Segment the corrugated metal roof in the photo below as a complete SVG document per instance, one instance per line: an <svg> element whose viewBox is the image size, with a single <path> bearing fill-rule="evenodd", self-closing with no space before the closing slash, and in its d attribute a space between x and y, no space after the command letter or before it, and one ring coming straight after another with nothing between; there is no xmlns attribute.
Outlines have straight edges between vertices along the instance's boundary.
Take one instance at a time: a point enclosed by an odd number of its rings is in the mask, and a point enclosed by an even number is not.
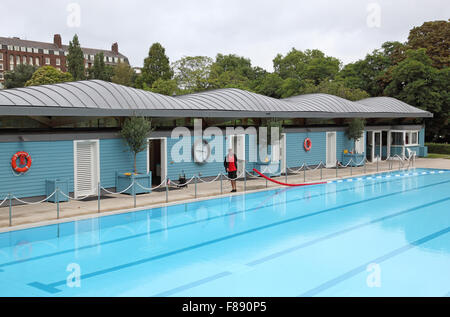
<svg viewBox="0 0 450 317"><path fill-rule="evenodd" d="M324 94L311 94L296 96L285 99L277 99L239 89L229 88L173 97L137 89L99 80L89 80L4 90L0 90L0 115L75 116L126 116L141 115L159 117L277 117L285 118L296 117L324 118L345 117L431 117L431 113L419 109L406 104L393 98L384 97L370 98L355 102L350 101L336 96Z"/></svg>

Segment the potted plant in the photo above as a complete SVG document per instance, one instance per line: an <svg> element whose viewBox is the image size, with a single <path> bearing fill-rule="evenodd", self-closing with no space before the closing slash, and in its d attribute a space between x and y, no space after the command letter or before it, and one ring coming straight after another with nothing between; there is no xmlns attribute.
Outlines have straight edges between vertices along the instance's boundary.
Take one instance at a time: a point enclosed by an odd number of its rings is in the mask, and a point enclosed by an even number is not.
<svg viewBox="0 0 450 317"><path fill-rule="evenodd" d="M138 172L137 167L137 154L144 151L147 149L147 139L152 130L151 121L143 117L131 117L126 119L125 119L120 133L126 144L129 150L133 155L134 162L133 163L133 172L116 172L116 190L119 192L128 188L134 180L146 188L151 188L151 172L143 174ZM124 192L130 194L148 193L151 190L146 190L136 184Z"/></svg>
<svg viewBox="0 0 450 317"><path fill-rule="evenodd" d="M346 131L346 134L349 140L353 140L352 149L349 153L344 153L344 158L343 163L345 164L351 159L353 159L353 166L358 165L363 165L364 153L356 153L355 148L356 141L362 137L364 131L365 123L363 119L359 118L353 118L350 122Z"/></svg>

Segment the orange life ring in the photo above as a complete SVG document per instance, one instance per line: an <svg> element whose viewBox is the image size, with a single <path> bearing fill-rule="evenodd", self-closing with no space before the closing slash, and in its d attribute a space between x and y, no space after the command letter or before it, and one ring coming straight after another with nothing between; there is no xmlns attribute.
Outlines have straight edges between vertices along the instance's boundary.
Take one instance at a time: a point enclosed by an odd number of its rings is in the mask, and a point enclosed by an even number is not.
<svg viewBox="0 0 450 317"><path fill-rule="evenodd" d="M307 152L308 151L311 149L312 143L310 139L308 138L307 137L304 141L304 148Z"/></svg>
<svg viewBox="0 0 450 317"><path fill-rule="evenodd" d="M11 161L11 165L14 171L18 173L23 173L27 172L30 168L32 163L32 159L28 153L23 151L18 151L20 152L15 153L12 158ZM17 165L17 161L18 157L20 160L20 165L25 165L25 166L24 167L20 167ZM26 164L25 164L25 160L26 160Z"/></svg>

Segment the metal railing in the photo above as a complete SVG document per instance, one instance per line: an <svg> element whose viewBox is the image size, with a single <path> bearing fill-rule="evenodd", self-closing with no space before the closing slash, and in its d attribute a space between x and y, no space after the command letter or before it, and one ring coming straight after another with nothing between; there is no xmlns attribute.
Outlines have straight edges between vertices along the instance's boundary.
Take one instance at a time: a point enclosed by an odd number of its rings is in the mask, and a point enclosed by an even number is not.
<svg viewBox="0 0 450 317"><path fill-rule="evenodd" d="M12 226L13 214L13 202L14 200L22 204L29 205L37 205L45 202L54 196L54 200L56 204L56 219L60 219L60 198L64 197L68 200L82 201L87 198L97 196L97 212L101 213L101 202L102 192L111 195L119 195L128 192L131 188L133 199L133 205L135 209L137 204L136 186L147 192L151 192L161 187L165 187L165 202L169 203L169 194L170 188L187 188L189 184L194 183L194 198L198 198L198 183L211 184L219 180L220 184L220 194L223 194L223 180L239 180L244 182L244 192L247 191L247 184L248 178L253 179L261 179L259 175L255 175L245 169L234 179L228 177L225 173L220 173L207 182L198 175L194 175L187 181L181 184L174 181L167 177L158 185L154 187L146 187L141 184L132 176L132 181L128 187L118 192L113 192L102 186L99 181L96 194L88 195L81 197L73 197L65 193L58 187L48 196L38 201L32 202L28 202L20 199L11 193L9 193L2 198L0 195L0 208L7 202L9 209L9 226ZM335 177L339 178L339 169L345 169L350 168L350 175L346 176L353 176L353 167L363 167L363 173L366 174L367 163L373 163L364 158L358 163L351 158L345 165L337 160L332 167L327 167L321 160L318 164L310 165L303 163L299 168L293 169L285 166L285 170L277 173L273 173L267 168L261 170L262 173L270 173L272 178L284 176L285 183L288 183L288 178L289 174L297 175L303 172L303 181L307 182L307 171L312 172L320 170L320 180L323 180L323 167L327 168L328 170L335 169ZM393 170L394 161L398 161L398 169L400 170L404 168L409 169L415 165L415 154L408 158L395 155L394 156L385 158L388 163L388 170ZM376 172L379 172L379 164L380 156L375 157ZM265 179L266 188L269 180Z"/></svg>

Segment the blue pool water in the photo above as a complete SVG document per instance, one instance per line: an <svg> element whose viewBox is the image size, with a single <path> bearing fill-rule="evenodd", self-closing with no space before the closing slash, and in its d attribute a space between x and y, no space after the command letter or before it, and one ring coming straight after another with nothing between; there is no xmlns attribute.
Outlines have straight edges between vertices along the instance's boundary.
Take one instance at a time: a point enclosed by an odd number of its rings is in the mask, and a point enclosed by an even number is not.
<svg viewBox="0 0 450 317"><path fill-rule="evenodd" d="M228 197L41 227L0 234L0 296L445 296L450 294L450 171L417 169L407 172L395 172L301 188L288 188ZM72 275L78 268L81 275L80 284L76 283Z"/></svg>

